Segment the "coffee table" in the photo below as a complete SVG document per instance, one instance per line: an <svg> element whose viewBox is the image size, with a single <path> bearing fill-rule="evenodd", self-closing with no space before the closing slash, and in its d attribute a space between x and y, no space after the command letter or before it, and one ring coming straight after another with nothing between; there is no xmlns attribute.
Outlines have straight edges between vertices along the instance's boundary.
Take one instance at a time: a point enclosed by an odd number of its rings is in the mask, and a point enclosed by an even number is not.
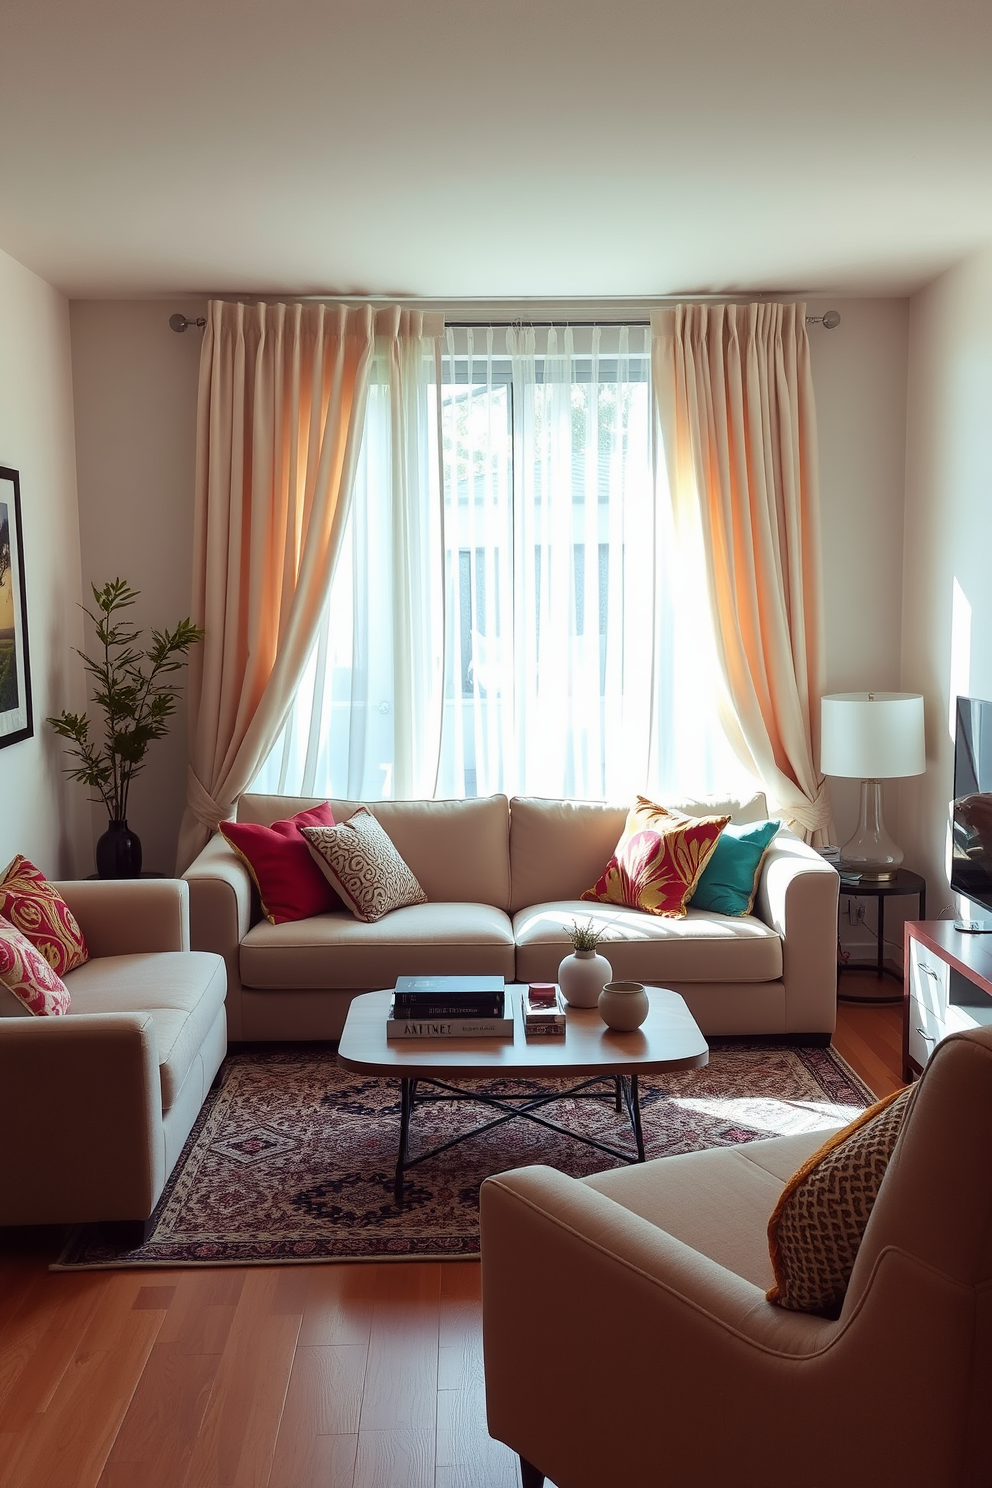
<svg viewBox="0 0 992 1488"><path fill-rule="evenodd" d="M453 1146L515 1118L523 1118L630 1163L645 1161L637 1079L640 1073L701 1068L708 1063L709 1047L680 995L664 988L648 988L650 1007L647 1021L634 1033L617 1033L604 1025L596 1009L569 1008L564 1038L526 1038L523 1031L519 987L507 987L514 1012L514 1038L450 1038L386 1040L386 1021L392 994L390 989L357 995L350 1006L337 1052L341 1065L359 1073L401 1081L400 1131L394 1190L397 1206L402 1208L405 1171ZM469 1100L498 1113L491 1119L411 1159L408 1154L411 1120L418 1100ZM559 1125L541 1113L554 1101L576 1097L613 1098L617 1112L626 1107L632 1129L634 1152L610 1145L576 1129ZM567 1089L511 1096L496 1096L461 1086L461 1082L491 1079L579 1079ZM592 1089L606 1084L606 1092Z"/></svg>

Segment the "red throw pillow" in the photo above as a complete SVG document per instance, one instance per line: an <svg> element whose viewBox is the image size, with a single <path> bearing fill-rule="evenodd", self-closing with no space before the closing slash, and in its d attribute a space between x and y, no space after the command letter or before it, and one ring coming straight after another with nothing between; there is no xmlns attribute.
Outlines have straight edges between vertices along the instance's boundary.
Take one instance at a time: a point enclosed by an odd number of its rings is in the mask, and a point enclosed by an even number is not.
<svg viewBox="0 0 992 1488"><path fill-rule="evenodd" d="M324 804L299 813L292 818L275 822L269 827L246 823L222 822L220 829L225 838L244 861L258 889L264 915L274 924L303 919L342 907L341 901L315 863L299 829L304 826L334 826L334 819L330 804Z"/></svg>
<svg viewBox="0 0 992 1488"><path fill-rule="evenodd" d="M9 865L0 880L0 913L42 954L59 978L88 961L88 950L82 930L67 904L38 868L19 853Z"/></svg>

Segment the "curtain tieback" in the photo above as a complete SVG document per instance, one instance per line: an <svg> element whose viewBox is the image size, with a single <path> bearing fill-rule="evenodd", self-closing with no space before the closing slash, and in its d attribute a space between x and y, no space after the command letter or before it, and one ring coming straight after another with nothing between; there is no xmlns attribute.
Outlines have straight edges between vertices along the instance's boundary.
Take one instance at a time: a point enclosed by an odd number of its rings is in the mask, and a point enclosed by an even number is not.
<svg viewBox="0 0 992 1488"><path fill-rule="evenodd" d="M187 803L191 812L198 822L212 833L217 830L221 822L228 819L230 815L231 806L221 806L208 792L193 770L192 766L188 766Z"/></svg>
<svg viewBox="0 0 992 1488"><path fill-rule="evenodd" d="M783 808L789 819L790 825L795 824L804 832L812 834L817 831L826 830L830 823L831 803L827 780L822 779L813 799L803 796L790 803L783 803Z"/></svg>

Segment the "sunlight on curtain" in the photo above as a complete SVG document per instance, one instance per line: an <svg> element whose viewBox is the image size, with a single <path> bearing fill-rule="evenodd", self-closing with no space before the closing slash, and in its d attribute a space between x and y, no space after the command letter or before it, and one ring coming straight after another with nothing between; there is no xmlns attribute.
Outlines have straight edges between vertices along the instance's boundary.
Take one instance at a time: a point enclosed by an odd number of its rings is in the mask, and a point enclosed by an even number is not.
<svg viewBox="0 0 992 1488"><path fill-rule="evenodd" d="M675 553L667 499L656 501L651 456L650 333L646 327L517 327L447 328L442 369L447 616L444 719L439 794L457 796L497 792L623 799L638 791L683 792L731 788L744 774L716 721L717 673L697 590Z"/></svg>
<svg viewBox="0 0 992 1488"><path fill-rule="evenodd" d="M676 550L662 459L652 461L651 335L648 327L486 327L445 329L436 349L426 338L404 362L378 343L370 380L366 429L347 532L320 636L284 734L255 783L254 790L367 799L412 796L463 797L497 792L625 800L637 792L657 795L748 792L754 787L718 724L720 689L700 561Z"/></svg>
<svg viewBox="0 0 992 1488"><path fill-rule="evenodd" d="M252 787L254 791L360 799L432 797L435 790L440 723L443 628L440 497L430 468L437 465L436 395L441 318L398 311L390 334L380 333L380 312L368 392L365 429L347 528L318 637L285 727Z"/></svg>

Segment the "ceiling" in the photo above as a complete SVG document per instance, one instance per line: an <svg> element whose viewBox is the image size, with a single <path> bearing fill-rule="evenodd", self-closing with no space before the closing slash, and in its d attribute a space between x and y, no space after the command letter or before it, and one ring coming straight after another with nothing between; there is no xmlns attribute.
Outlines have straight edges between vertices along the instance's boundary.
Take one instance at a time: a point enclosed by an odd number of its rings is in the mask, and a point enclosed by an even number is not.
<svg viewBox="0 0 992 1488"><path fill-rule="evenodd" d="M3 0L0 4L0 247L73 298L216 293L375 294L462 298L627 297L749 290L904 294L992 237L992 4L984 0L626 0L168 0Z"/></svg>

